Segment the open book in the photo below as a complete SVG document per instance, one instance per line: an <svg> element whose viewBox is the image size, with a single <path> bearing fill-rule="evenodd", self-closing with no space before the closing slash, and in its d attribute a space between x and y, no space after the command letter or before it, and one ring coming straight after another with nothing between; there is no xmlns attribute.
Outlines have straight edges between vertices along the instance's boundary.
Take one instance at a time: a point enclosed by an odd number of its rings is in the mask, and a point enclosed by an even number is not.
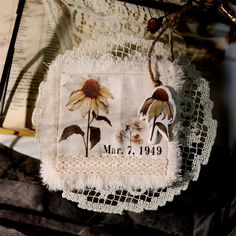
<svg viewBox="0 0 236 236"><path fill-rule="evenodd" d="M47 64L51 62L59 52L59 44L54 31L49 24L49 22L42 1L27 0L24 9L19 28L18 34L16 39L14 55L3 109L3 121L0 133L6 133L24 135L34 135L34 128L32 124L31 119L37 96L39 84L44 79L47 68ZM0 76L2 73L8 48L11 37L16 15L16 11L18 0L10 0L8 1L4 1L0 11L0 28L1 32L0 37Z"/></svg>

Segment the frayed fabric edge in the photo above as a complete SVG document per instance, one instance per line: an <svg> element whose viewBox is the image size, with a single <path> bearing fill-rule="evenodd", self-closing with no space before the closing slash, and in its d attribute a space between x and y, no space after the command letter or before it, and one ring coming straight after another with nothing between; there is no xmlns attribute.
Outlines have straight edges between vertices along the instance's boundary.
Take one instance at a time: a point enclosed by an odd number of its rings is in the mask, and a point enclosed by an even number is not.
<svg viewBox="0 0 236 236"><path fill-rule="evenodd" d="M42 154L41 176L44 183L48 185L51 190L62 190L66 186L71 185L71 189L75 186L78 188L83 188L91 184L91 187L98 187L102 184L97 183L97 178L96 175L93 181L91 178L91 183L96 183L95 185L89 183L85 186L84 181L78 181L78 183L73 179L77 178L71 173L60 173L56 168L56 157L52 155L56 151L54 147L54 151L52 150L48 152L43 151ZM163 187L168 185L172 183L179 176L178 171L181 164L181 159L182 158L178 157L179 153L177 141L176 140L171 152L167 174L167 176L162 178L152 177L147 180L149 181L140 181L144 183L142 184L136 185L137 187L154 188ZM89 60L91 64L91 59L91 58L82 57L80 61L76 60L75 64L68 63L68 62L65 56L59 56L52 64L48 73L48 80L51 81L62 73L72 69L84 66L85 70L87 70L86 67L89 66ZM144 63L146 59L143 56L138 62L125 60L115 60L105 55L98 63L103 67L105 72L107 66L116 65L118 69L123 67L132 65L135 67L139 65ZM172 87L172 82L179 89L182 83L181 80L181 76L182 76L180 67L176 68L181 72L173 79L175 80L170 81L167 85ZM122 184L112 185L118 188L123 186L123 183L127 183L129 181L125 178L122 178L125 180L120 182L119 177L117 183L122 183ZM134 178L135 181L131 181L132 184L126 184L127 187L131 187L137 182L137 175ZM93 65L95 69L97 65L95 62L99 60L92 60ZM176 155L173 155L174 149L176 150ZM104 185L111 188L111 184ZM67 53L67 57L72 54ZM38 132L42 134L42 129ZM46 82L48 87L50 85ZM52 88L53 87L53 83L51 83ZM64 69L62 70L63 65L64 65ZM47 112L45 110L44 114ZM129 65L126 63L129 62ZM54 104L50 104L53 106Z"/></svg>

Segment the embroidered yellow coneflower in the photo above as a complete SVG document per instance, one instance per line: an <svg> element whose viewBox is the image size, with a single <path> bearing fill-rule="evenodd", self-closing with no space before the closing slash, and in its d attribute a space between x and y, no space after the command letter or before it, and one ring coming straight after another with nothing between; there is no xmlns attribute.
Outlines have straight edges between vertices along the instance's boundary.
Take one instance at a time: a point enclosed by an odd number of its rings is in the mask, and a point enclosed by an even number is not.
<svg viewBox="0 0 236 236"><path fill-rule="evenodd" d="M89 111L93 112L94 111L96 115L98 115L100 109L106 113L108 113L109 109L108 98L113 98L113 96L109 90L103 86L101 86L100 82L91 76L89 79L84 81L85 82L80 83L79 88L71 93L69 97L69 100L67 104L68 109L72 111L76 110L81 109L81 113L82 117L85 117L88 113Z"/></svg>
<svg viewBox="0 0 236 236"><path fill-rule="evenodd" d="M142 119L146 120L148 123L152 128L150 140L151 142L153 137L155 127L157 127L158 131L165 137L168 139L169 136L168 131L168 125L172 123L173 123L174 120L176 115L176 107L170 91L168 87L162 86L158 86L160 87L155 88L151 96L146 99L145 100L141 106L141 108L139 111L140 114Z"/></svg>

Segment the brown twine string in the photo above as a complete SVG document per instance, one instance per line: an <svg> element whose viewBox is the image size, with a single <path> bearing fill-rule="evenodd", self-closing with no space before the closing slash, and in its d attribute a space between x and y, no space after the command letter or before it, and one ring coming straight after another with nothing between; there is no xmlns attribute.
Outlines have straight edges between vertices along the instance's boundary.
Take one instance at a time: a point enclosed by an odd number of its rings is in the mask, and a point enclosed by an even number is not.
<svg viewBox="0 0 236 236"><path fill-rule="evenodd" d="M172 22L170 26L169 38L169 42L170 54L170 59L173 63L174 59L173 44L173 32L174 22Z"/></svg>
<svg viewBox="0 0 236 236"><path fill-rule="evenodd" d="M174 60L173 49L173 28L175 24L175 20L181 16L181 14L190 9L192 5L190 1L183 7L182 11L169 14L164 17L166 17L166 21L164 25L161 29L157 36L152 43L149 49L148 54L148 66L150 77L153 82L156 85L154 86L158 86L162 85L162 83L159 78L155 78L152 70L151 63L151 56L154 49L156 43L167 29L169 28L170 29L169 40L170 53L170 57L172 61Z"/></svg>
<svg viewBox="0 0 236 236"><path fill-rule="evenodd" d="M162 85L162 83L160 79L156 79L152 70L152 61L151 56L154 49L156 43L160 38L165 31L170 27L170 22L169 22L164 26L162 28L155 39L153 41L149 49L148 54L148 66L150 77L153 82L156 85L154 86L158 86Z"/></svg>

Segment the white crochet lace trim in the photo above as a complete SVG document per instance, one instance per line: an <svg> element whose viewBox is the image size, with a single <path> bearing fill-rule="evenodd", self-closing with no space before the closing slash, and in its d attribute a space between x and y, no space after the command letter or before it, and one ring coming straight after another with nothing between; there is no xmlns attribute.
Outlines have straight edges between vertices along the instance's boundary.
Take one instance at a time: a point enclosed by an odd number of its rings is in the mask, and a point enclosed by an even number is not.
<svg viewBox="0 0 236 236"><path fill-rule="evenodd" d="M94 156L96 157L89 156L89 158L85 157L77 157L65 156L61 157L61 161L58 162L57 169L64 172L75 173L79 175L82 171L90 176L96 173L101 173L106 176L111 176L108 178L112 181L114 180L110 177L115 175L119 174L119 179L121 179L120 175L125 175L125 174L142 176L143 175L150 175L155 177L156 175L161 176L166 176L167 169L168 163L167 159L162 160L154 158L149 158L131 157L133 156L128 157L124 157L120 156L112 157L109 156L105 157L104 156L100 157ZM134 178L134 181L138 183L137 178Z"/></svg>
<svg viewBox="0 0 236 236"><path fill-rule="evenodd" d="M123 210L129 210L139 212L145 209L153 210L164 205L167 201L171 201L176 194L180 194L181 190L185 190L191 180L197 180L201 166L201 164L206 164L215 138L217 122L212 119L211 111L213 105L209 98L209 88L207 83L193 67L184 65L184 69L186 74L186 80L184 83L184 87L179 93L179 98L178 105L181 111L178 117L181 124L178 134L178 138L182 155L182 178L175 182L167 188L162 188L154 190L143 189L135 192L130 192L124 189L112 189L104 191L88 188L80 191L76 190L71 191L71 187L62 182L63 174L57 172L55 167L56 139L55 135L57 128L56 122L58 118L52 114L58 114L58 107L51 101L46 99L55 89L57 93L58 85L56 80L51 80L47 81L47 86L41 84L40 95L34 115L34 121L38 129L38 135L41 148L42 164L41 173L44 180L50 189L64 189L63 196L69 199L79 203L79 207L91 210L118 213L122 213ZM134 38L130 36L121 35L115 40L111 37L107 37L86 43L77 50L72 51L78 56L83 55L99 57L105 53L110 53L117 58L121 57L136 58L143 54L144 58L149 44L150 43L144 40ZM163 59L159 66L160 75L168 70L168 65L169 61ZM181 70L177 65L173 67L174 70L167 72L177 76ZM56 67L49 71L48 77L53 77L52 71L59 70L60 66L57 63ZM156 50L158 56L163 49L161 45L157 45ZM39 115L48 121L47 127L41 123L44 122L38 117ZM43 136L51 137L51 143L42 139ZM105 42L103 47L99 46ZM43 106L46 102L48 106ZM179 80L176 84L179 85Z"/></svg>
<svg viewBox="0 0 236 236"><path fill-rule="evenodd" d="M103 158L89 156L89 158L83 157L73 157L69 156L59 157L57 160L57 170L65 176L63 179L64 185L71 189L85 189L89 186L96 186L96 190L115 189L120 189L120 188L128 190L140 188L145 190L151 187L154 188L163 188L174 182L179 175L178 174L180 166L180 152L177 141L169 143L168 152L168 158L157 159L156 157L147 159L139 157L108 157L101 157Z"/></svg>

